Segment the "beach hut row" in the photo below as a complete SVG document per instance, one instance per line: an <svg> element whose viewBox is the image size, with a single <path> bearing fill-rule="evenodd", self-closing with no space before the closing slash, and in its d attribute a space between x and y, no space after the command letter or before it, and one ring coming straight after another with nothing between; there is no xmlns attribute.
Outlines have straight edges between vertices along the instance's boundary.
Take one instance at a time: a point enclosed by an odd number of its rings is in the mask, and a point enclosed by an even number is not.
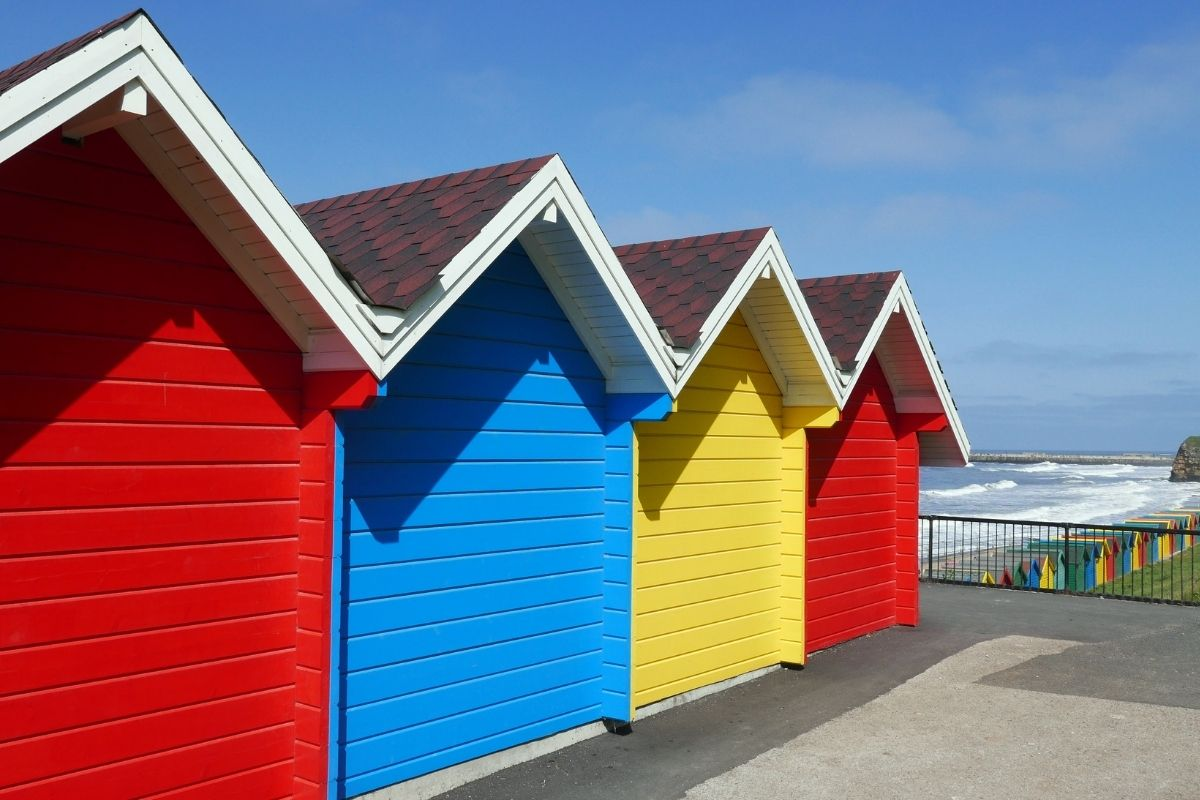
<svg viewBox="0 0 1200 800"><path fill-rule="evenodd" d="M811 652L885 626L918 622L916 524L919 465L965 465L970 447L906 280L896 272L799 281L770 227L611 247L560 156L533 158L290 205L145 13L138 11L0 72L0 569L0 797L42 798L348 797L366 795L522 744L595 726L624 727L654 705L783 663L802 664Z"/></svg>
<svg viewBox="0 0 1200 800"><path fill-rule="evenodd" d="M1200 535L1186 532L1200 530L1200 509L1183 508L1128 519L1118 525L1138 530L1081 529L1071 532L1069 539L1057 536L1029 540L1016 547L1006 548L1004 555L988 564L990 568L969 579L987 585L1013 586L1019 588L1079 591L1092 591L1135 571L1171 558L1195 546Z"/></svg>
<svg viewBox="0 0 1200 800"><path fill-rule="evenodd" d="M1143 528L1154 537L1154 559L1158 560L1169 558L1195 545L1197 538L1196 534L1184 532L1200 530L1200 509L1190 508L1181 508L1128 519L1122 524L1132 527Z"/></svg>

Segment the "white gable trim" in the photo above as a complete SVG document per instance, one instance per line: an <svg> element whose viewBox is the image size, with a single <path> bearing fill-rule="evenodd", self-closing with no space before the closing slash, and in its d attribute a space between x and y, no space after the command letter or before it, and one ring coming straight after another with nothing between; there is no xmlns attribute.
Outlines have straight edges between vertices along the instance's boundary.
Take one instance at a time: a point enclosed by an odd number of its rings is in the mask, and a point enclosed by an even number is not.
<svg viewBox="0 0 1200 800"><path fill-rule="evenodd" d="M67 57L51 65L0 95L0 162L5 161L53 129L97 103L125 82L137 77L137 69L129 64L141 40L142 30L139 16L86 45ZM116 76L106 82L102 80L111 74Z"/></svg>
<svg viewBox="0 0 1200 800"><path fill-rule="evenodd" d="M867 361L875 350L892 316L897 313L902 314L907 322L917 344L926 368L934 384L935 394L896 398L897 411L901 413L945 413L964 463L970 460L970 445L947 383L905 277L902 273L895 282L857 353L854 370L842 390L839 406L844 407L862 375Z"/></svg>
<svg viewBox="0 0 1200 800"><path fill-rule="evenodd" d="M840 404L840 388L833 360L819 333L810 309L804 301L793 272L775 232L770 229L738 274L723 297L702 325L697 340L691 347L681 351L682 363L677 369L672 396L678 396L698 368L726 325L758 280L768 280L776 283L794 314L805 341L814 356L829 394L829 404ZM791 379L784 371L774 353L769 337L765 337L749 317L747 323L783 395L785 405L813 404L811 400L802 401L794 396L799 387L789 386Z"/></svg>
<svg viewBox="0 0 1200 800"><path fill-rule="evenodd" d="M264 305L268 311L303 352L309 347L310 332L301 318L267 278L256 267L246 251L229 233L190 182L185 179L175 165L148 132L141 125L132 125L119 130L121 136L210 242Z"/></svg>
<svg viewBox="0 0 1200 800"><path fill-rule="evenodd" d="M560 157L554 157L525 183L519 191L445 267L434 284L405 312L370 306L383 358L383 374L390 372L511 243L520 241L605 377L610 392L660 391L672 382L668 355L649 313L642 304ZM552 206L554 219L567 222L641 347L645 358L637 365L621 364L611 357L601 336L596 333L553 269L527 234L531 225L548 220ZM648 380L625 375L626 371L645 373L649 368L658 378Z"/></svg>
<svg viewBox="0 0 1200 800"><path fill-rule="evenodd" d="M361 305L297 215L148 18L142 13L0 95L0 162L7 159L130 83L142 85L166 112L297 277L304 288L332 320L362 364L380 376L381 358L366 333L367 323L354 310ZM277 289L253 275L252 260L234 255L234 245L200 217L192 217L306 353L311 345ZM167 171L162 161L154 171L162 178ZM187 192L177 195L188 210ZM140 140L143 150L151 145Z"/></svg>

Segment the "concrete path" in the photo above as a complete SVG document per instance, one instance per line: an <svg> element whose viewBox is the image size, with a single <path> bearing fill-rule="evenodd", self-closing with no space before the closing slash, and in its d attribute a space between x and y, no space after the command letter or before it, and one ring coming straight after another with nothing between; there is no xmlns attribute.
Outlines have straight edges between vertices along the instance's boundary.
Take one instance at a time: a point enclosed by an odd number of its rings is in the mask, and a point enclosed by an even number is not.
<svg viewBox="0 0 1200 800"><path fill-rule="evenodd" d="M814 655L804 671L783 670L635 723L631 735L594 738L440 795L445 800L556 798L579 800L622 797L656 800L736 798L967 798L1005 794L1105 798L1200 798L1200 777L1189 754L1200 731L1200 609L961 587L922 585L922 626L891 629Z"/></svg>

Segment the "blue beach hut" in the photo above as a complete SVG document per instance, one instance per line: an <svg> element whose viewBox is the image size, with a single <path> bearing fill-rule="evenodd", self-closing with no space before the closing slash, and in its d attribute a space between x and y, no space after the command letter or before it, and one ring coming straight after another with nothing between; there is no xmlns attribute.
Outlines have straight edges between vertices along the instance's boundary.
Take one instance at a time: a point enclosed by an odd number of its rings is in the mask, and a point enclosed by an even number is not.
<svg viewBox="0 0 1200 800"><path fill-rule="evenodd" d="M1127 532L1122 532L1120 535L1120 551L1121 555L1120 566L1120 575L1124 575L1134 571L1135 567L1134 556L1135 545L1134 534Z"/></svg>
<svg viewBox="0 0 1200 800"><path fill-rule="evenodd" d="M364 794L513 746L609 718L621 724L630 709L632 421L663 418L671 409L666 390L669 365L659 332L637 297L561 160L554 155L307 203L297 211L361 295L386 376L370 408L339 413L330 667L330 782L339 798Z"/></svg>
<svg viewBox="0 0 1200 800"><path fill-rule="evenodd" d="M1042 560L1038 558L1034 558L1029 562L1027 562L1025 584L1025 588L1036 589L1040 588L1041 578L1041 570Z"/></svg>

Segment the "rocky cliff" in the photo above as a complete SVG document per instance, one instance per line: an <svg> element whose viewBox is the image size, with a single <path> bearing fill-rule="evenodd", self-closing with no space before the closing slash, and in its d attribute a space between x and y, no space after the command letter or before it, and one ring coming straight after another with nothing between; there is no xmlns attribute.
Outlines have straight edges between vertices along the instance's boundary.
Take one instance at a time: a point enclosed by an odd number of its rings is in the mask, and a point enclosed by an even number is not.
<svg viewBox="0 0 1200 800"><path fill-rule="evenodd" d="M1174 460L1169 480L1173 482L1200 482L1200 436L1191 436L1181 444Z"/></svg>

